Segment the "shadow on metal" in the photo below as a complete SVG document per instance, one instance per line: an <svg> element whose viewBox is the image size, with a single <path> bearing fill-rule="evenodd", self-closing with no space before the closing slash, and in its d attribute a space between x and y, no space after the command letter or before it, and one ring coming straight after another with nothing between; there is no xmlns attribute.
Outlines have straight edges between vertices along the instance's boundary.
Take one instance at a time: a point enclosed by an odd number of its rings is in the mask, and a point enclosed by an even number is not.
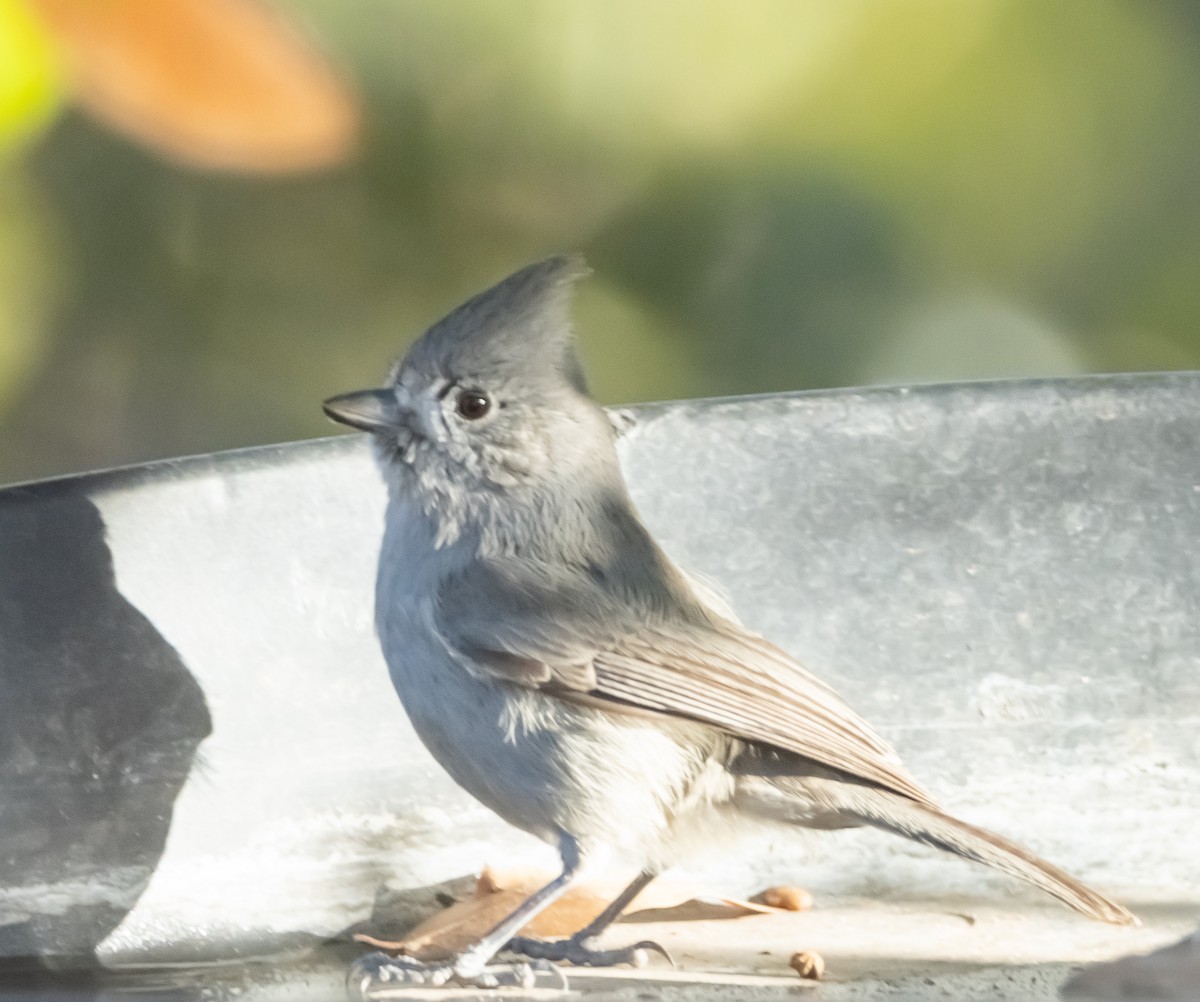
<svg viewBox="0 0 1200 1002"><path fill-rule="evenodd" d="M0 956L72 963L83 959L117 926L143 891L166 842L172 806L191 769L198 744L210 733L211 722L201 689L173 648L143 615L118 593L100 512L69 480L0 493L0 846L0 878L6 922L0 926Z"/></svg>

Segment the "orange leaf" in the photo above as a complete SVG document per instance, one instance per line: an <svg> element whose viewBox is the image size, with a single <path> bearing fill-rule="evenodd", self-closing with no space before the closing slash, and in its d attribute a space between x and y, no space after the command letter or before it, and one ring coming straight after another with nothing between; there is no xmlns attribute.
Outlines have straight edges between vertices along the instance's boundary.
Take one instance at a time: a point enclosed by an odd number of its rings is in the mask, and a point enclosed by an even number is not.
<svg viewBox="0 0 1200 1002"><path fill-rule="evenodd" d="M171 159L194 166L263 173L274 173L326 167L345 160L354 149L359 123L358 101L332 68L280 15L255 0L30 0L60 44L77 99L101 120Z"/></svg>

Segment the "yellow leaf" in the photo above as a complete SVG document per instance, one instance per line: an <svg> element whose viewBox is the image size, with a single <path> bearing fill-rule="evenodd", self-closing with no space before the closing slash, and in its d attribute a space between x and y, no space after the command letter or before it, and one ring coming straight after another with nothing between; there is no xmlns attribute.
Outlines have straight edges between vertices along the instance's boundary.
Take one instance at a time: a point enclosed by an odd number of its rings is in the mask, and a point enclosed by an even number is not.
<svg viewBox="0 0 1200 1002"><path fill-rule="evenodd" d="M54 46L44 28L22 0L0 0L0 156L13 149L38 132L51 120L60 104L62 84Z"/></svg>

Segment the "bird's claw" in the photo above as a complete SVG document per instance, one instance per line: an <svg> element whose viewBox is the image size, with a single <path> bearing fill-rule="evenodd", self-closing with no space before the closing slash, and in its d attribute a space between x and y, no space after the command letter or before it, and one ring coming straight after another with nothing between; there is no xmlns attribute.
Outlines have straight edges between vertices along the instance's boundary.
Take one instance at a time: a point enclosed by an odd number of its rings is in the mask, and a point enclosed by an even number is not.
<svg viewBox="0 0 1200 1002"><path fill-rule="evenodd" d="M638 968L646 966L651 950L661 955L674 968L674 960L666 949L654 941L646 940L624 947L605 950L596 948L592 939L574 937L556 940L542 940L525 937L515 937L505 946L506 950L537 960L556 962L567 962L576 966L603 967L625 964Z"/></svg>
<svg viewBox="0 0 1200 1002"><path fill-rule="evenodd" d="M453 985L486 989L509 987L528 989L534 988L539 974L552 975L558 982L558 987L566 991L567 983L564 973L543 958L531 958L531 962L507 964L475 964L468 955L455 961L431 963L404 956L394 957L382 952L375 952L361 957L354 961L347 974L347 993L354 1002L364 1002L385 997L393 990L415 987L435 987Z"/></svg>

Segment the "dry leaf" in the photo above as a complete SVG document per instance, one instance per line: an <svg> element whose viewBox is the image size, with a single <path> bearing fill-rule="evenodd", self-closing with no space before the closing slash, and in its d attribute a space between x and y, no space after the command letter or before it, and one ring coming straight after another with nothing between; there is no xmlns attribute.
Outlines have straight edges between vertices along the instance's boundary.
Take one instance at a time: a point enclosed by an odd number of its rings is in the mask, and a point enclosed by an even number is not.
<svg viewBox="0 0 1200 1002"><path fill-rule="evenodd" d="M470 899L456 902L419 925L403 941L383 941L361 934L355 937L359 942L392 952L400 952L425 960L445 959L472 944L554 875L542 870L494 871L485 867ZM708 897L695 883L667 877L654 881L629 906L628 921L677 921L730 918L781 911L766 905L732 899ZM545 938L569 937L599 915L627 884L632 875L608 875L579 882L524 927L523 934Z"/></svg>

